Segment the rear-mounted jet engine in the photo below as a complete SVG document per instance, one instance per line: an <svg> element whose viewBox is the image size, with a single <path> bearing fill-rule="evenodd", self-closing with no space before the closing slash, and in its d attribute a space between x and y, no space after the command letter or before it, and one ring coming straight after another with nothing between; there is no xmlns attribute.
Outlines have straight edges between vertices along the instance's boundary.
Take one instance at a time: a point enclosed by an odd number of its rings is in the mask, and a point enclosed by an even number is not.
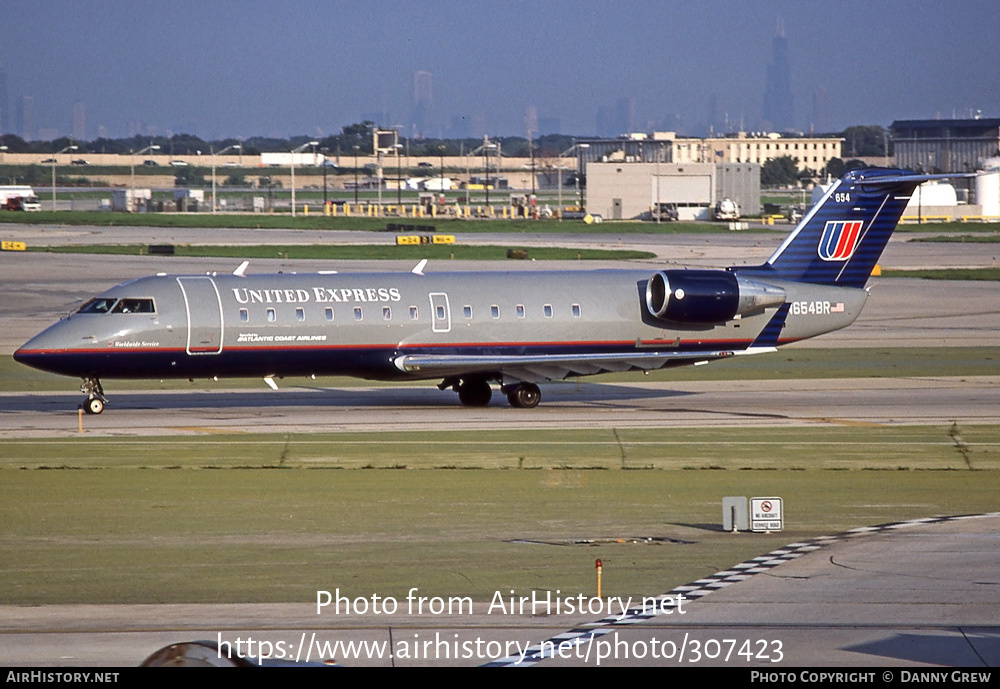
<svg viewBox="0 0 1000 689"><path fill-rule="evenodd" d="M736 316L747 316L784 303L786 296L783 288L742 277L731 272L715 270L669 270L656 272L647 282L646 303L649 312L656 318L670 322L696 324L724 323Z"/></svg>

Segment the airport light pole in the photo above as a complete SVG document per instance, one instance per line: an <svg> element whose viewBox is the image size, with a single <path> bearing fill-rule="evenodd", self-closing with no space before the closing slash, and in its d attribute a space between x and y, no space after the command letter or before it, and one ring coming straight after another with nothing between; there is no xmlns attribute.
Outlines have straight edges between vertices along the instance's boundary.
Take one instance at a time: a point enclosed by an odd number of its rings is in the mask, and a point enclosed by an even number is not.
<svg viewBox="0 0 1000 689"><path fill-rule="evenodd" d="M489 152L496 149L496 144L488 143L483 146L484 157L485 177L484 192L485 190L485 205L489 208ZM499 163L498 165L498 176L499 174Z"/></svg>
<svg viewBox="0 0 1000 689"><path fill-rule="evenodd" d="M558 180L558 220L562 222L563 210L562 192L563 182L563 176L562 172L567 169L570 169L558 164L555 168L557 172Z"/></svg>
<svg viewBox="0 0 1000 689"><path fill-rule="evenodd" d="M66 147L54 154L53 153L52 164L52 210L56 211L56 156L69 151L78 149L77 145L72 145ZM6 150L7 146L3 148Z"/></svg>
<svg viewBox="0 0 1000 689"><path fill-rule="evenodd" d="M531 162L531 194L533 198L536 194L535 183L535 159L533 145L533 141L531 136L532 132L528 131L528 139L529 151Z"/></svg>
<svg viewBox="0 0 1000 689"><path fill-rule="evenodd" d="M360 147L357 145L353 145L354 157L354 203L356 209L359 202L358 183L359 185L358 174L358 152Z"/></svg>
<svg viewBox="0 0 1000 689"><path fill-rule="evenodd" d="M295 155L303 151L308 147L318 145L318 141L310 141L296 148L291 151L291 163L290 167L291 171L291 214L293 218L296 216L296 207L295 209L296 199L295 172Z"/></svg>
<svg viewBox="0 0 1000 689"><path fill-rule="evenodd" d="M212 212L214 215L217 211L216 190L216 168L217 156L222 154L232 149L242 148L242 144L235 144L226 147L218 152L212 152Z"/></svg>
<svg viewBox="0 0 1000 689"><path fill-rule="evenodd" d="M130 175L131 191L131 195L127 204L130 212L133 210L135 203L135 186L134 159L135 155L141 155L149 151L160 150L160 146L152 144L136 152L131 152L130 157L131 177Z"/></svg>
<svg viewBox="0 0 1000 689"><path fill-rule="evenodd" d="M397 177L396 181L397 191L397 213L401 213L401 167L401 158L400 156L403 145L398 143L397 142L394 146L397 163Z"/></svg>
<svg viewBox="0 0 1000 689"><path fill-rule="evenodd" d="M438 145L439 151L440 171L441 179L440 190L442 196L445 190L444 183L444 164L443 162L445 146L443 145ZM443 211L443 205L442 208Z"/></svg>
<svg viewBox="0 0 1000 689"><path fill-rule="evenodd" d="M662 154L662 142L660 142L657 149L656 170L656 199L655 203L656 213L656 221L658 225L661 221L662 211L660 193L660 166Z"/></svg>
<svg viewBox="0 0 1000 689"><path fill-rule="evenodd" d="M382 159L382 149L380 148L376 150L377 156L377 200L378 204L377 211L377 216L382 217L382 190L383 182Z"/></svg>
<svg viewBox="0 0 1000 689"><path fill-rule="evenodd" d="M324 211L325 214L326 212L328 202L327 187L327 168L328 166L326 154L330 150L325 147L319 150L323 158L322 164L323 170L323 189Z"/></svg>
<svg viewBox="0 0 1000 689"><path fill-rule="evenodd" d="M580 180L582 164L580 151L586 149L590 148L590 144L586 143L576 143L565 151L561 153L559 157L562 158L568 156L575 150L577 154L577 169L575 177L575 181L579 194L579 203L582 211L583 205L583 190L580 184Z"/></svg>

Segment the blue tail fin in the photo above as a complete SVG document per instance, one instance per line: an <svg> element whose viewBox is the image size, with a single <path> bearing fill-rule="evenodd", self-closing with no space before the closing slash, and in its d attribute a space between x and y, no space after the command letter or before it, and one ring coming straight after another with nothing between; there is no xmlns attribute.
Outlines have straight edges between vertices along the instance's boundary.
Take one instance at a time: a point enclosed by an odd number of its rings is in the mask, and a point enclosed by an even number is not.
<svg viewBox="0 0 1000 689"><path fill-rule="evenodd" d="M765 264L756 267L733 269L741 274L847 287L863 287L879 259L915 188L924 180L944 178L949 175L918 175L904 170L870 168L851 171L835 182L822 198L808 213Z"/></svg>

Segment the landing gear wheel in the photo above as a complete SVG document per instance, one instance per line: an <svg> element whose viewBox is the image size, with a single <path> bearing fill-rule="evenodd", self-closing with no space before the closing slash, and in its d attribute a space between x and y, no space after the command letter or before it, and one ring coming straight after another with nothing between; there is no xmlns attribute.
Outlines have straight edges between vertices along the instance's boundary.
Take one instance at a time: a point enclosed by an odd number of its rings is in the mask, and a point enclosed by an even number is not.
<svg viewBox="0 0 1000 689"><path fill-rule="evenodd" d="M518 408L534 408L539 404L541 395L539 387L532 383L521 383L506 393L510 406Z"/></svg>
<svg viewBox="0 0 1000 689"><path fill-rule="evenodd" d="M464 406L475 407L483 407L488 405L492 396L492 392L489 383L484 380L470 380L462 383L457 389L460 401Z"/></svg>
<svg viewBox="0 0 1000 689"><path fill-rule="evenodd" d="M83 408L87 414L95 415L103 412L107 399L104 395L103 388L98 378L93 378L85 379L80 388L80 392L89 395L83 404Z"/></svg>

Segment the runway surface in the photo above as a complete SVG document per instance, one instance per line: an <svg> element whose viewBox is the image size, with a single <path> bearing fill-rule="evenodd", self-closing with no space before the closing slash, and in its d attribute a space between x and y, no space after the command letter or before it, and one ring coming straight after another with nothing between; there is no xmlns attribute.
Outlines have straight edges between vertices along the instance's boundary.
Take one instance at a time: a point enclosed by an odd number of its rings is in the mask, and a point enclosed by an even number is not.
<svg viewBox="0 0 1000 689"><path fill-rule="evenodd" d="M529 615L486 614L492 601L475 601L471 614L333 615L329 610L318 614L315 603L263 605L0 606L0 665L134 666L158 648L177 642L222 639L235 648L236 639L270 643L272 652L300 658L322 656L350 666L419 666L501 664L705 667L716 666L782 671L790 668L959 666L973 671L1000 666L1000 542L1000 513L973 517L908 523L792 543L770 536L782 546L762 556L666 593L674 606L635 600L609 615L558 614L542 606ZM674 610L672 614L644 615L642 605ZM540 663L522 651L551 649ZM353 653L335 643L354 642ZM888 681L881 670L874 681Z"/></svg>

